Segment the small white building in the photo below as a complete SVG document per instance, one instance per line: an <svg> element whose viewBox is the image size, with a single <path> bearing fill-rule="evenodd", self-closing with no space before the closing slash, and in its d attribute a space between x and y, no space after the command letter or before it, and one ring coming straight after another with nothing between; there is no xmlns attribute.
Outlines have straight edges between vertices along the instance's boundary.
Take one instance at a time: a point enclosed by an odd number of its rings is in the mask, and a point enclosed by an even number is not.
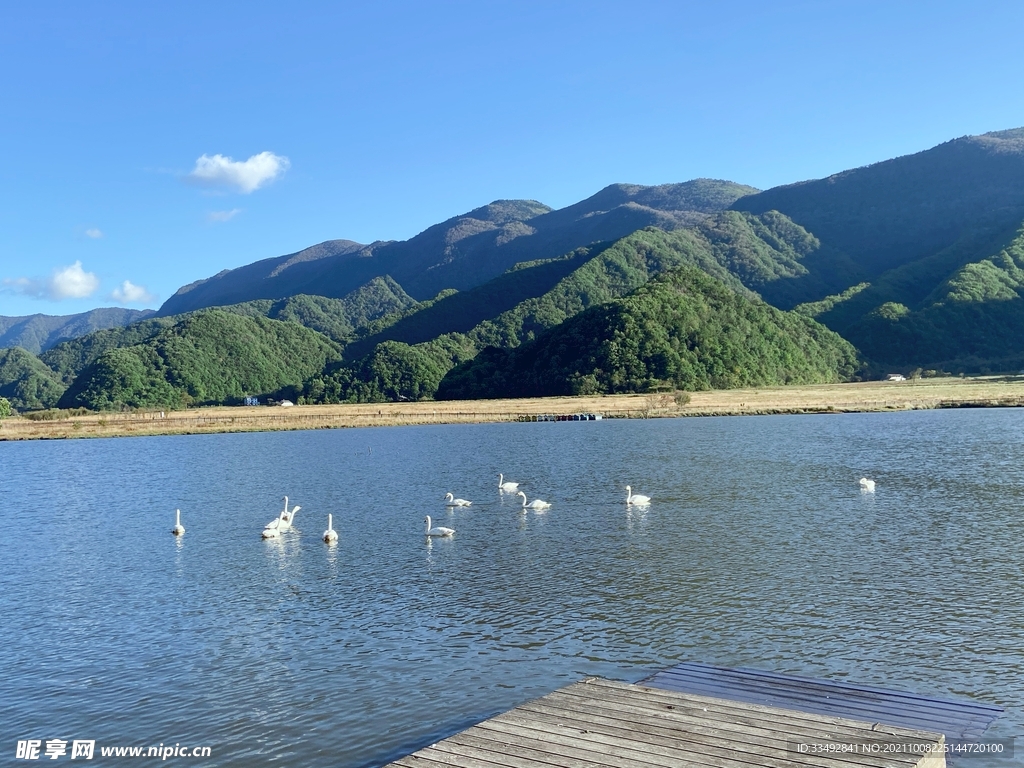
<svg viewBox="0 0 1024 768"><path fill-rule="evenodd" d="M904 375L897 373L893 373L886 376L886 381L895 382L905 381L907 379Z"/></svg>
<svg viewBox="0 0 1024 768"><path fill-rule="evenodd" d="M281 400L278 404L279 406L284 407L290 407L294 406L294 403L288 400Z"/></svg>

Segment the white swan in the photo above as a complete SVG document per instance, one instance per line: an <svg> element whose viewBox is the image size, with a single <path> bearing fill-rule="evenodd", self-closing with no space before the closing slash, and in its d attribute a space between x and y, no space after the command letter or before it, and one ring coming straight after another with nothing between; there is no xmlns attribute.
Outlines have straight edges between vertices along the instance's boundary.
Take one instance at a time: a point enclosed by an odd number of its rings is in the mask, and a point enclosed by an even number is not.
<svg viewBox="0 0 1024 768"><path fill-rule="evenodd" d="M453 494L449 492L445 495L446 506L451 507L459 507L472 505L472 502L461 498L454 498Z"/></svg>
<svg viewBox="0 0 1024 768"><path fill-rule="evenodd" d="M446 537L451 536L455 533L454 529L442 526L432 527L432 521L429 515L425 517L425 535L429 537Z"/></svg>
<svg viewBox="0 0 1024 768"><path fill-rule="evenodd" d="M333 528L332 514L328 514L328 528L324 533L322 538L325 543L335 543L338 538L337 532Z"/></svg>
<svg viewBox="0 0 1024 768"><path fill-rule="evenodd" d="M875 481L865 478L861 478L859 481L860 488L865 492L873 493L875 490Z"/></svg>
<svg viewBox="0 0 1024 768"><path fill-rule="evenodd" d="M261 535L263 539L278 538L283 530L282 523L282 517L284 513L282 512L280 516L266 525Z"/></svg>
<svg viewBox="0 0 1024 768"><path fill-rule="evenodd" d="M274 527L281 531L291 529L295 513L302 508L297 505L289 511L288 506L288 497L284 496L284 509L278 518L269 522L266 526L266 528Z"/></svg>
<svg viewBox="0 0 1024 768"><path fill-rule="evenodd" d="M519 483L514 482L503 482L503 474L499 473L499 489L504 492L517 492Z"/></svg>
<svg viewBox="0 0 1024 768"><path fill-rule="evenodd" d="M171 532L176 536L181 535L185 533L185 529L180 523L180 510L176 510L176 523Z"/></svg>
<svg viewBox="0 0 1024 768"><path fill-rule="evenodd" d="M530 509L539 510L551 508L551 504L545 501L538 499L536 499L531 502L527 503L526 496L524 492L521 491L516 494L522 497L522 507L525 509Z"/></svg>
<svg viewBox="0 0 1024 768"><path fill-rule="evenodd" d="M645 505L650 503L652 497L636 494L632 494L631 490L631 486L627 485L625 488L627 491L627 496L626 503L629 504Z"/></svg>
<svg viewBox="0 0 1024 768"><path fill-rule="evenodd" d="M290 512L285 512L282 516L282 520L283 530L291 529L295 514L302 508L298 505L295 505Z"/></svg>

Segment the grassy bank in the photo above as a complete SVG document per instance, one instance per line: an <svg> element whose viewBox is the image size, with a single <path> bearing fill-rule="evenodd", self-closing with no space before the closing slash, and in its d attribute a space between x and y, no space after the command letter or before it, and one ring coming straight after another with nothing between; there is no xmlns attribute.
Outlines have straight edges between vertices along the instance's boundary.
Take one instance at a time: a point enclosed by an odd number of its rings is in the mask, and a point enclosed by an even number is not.
<svg viewBox="0 0 1024 768"><path fill-rule="evenodd" d="M988 377L925 379L902 382L871 382L694 392L689 403L679 406L671 395L631 395L493 400L272 407L215 407L177 411L91 414L50 421L35 421L18 417L0 421L0 440L44 439L287 430L354 427L518 421L542 414L600 413L606 418L635 418L687 416L864 412L953 407L1000 407L1024 405L1024 376L992 376Z"/></svg>

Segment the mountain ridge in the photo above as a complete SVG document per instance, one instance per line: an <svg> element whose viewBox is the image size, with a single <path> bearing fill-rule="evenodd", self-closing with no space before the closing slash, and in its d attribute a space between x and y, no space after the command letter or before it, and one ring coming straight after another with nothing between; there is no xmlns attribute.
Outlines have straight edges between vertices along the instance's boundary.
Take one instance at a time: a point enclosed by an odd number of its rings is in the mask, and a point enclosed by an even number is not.
<svg viewBox="0 0 1024 768"><path fill-rule="evenodd" d="M52 347L66 339L75 338L97 330L128 325L155 314L154 310L139 310L117 307L91 309L86 312L61 316L38 314L23 316L0 316L0 348L20 347L36 355Z"/></svg>
<svg viewBox="0 0 1024 768"><path fill-rule="evenodd" d="M157 312L162 316L201 308L303 293L336 297L352 291L376 276L390 275L414 298L425 301L447 287L462 290L479 285L523 261L556 257L596 241L614 240L651 224L669 229L693 223L708 213L723 209L740 196L757 190L751 187L718 180L698 179L687 182L650 187L613 183L589 198L557 211L532 200L498 200L432 226L406 241L380 241L365 246L348 240L330 240L294 254L262 260L182 286ZM315 256L302 256L312 250Z"/></svg>
<svg viewBox="0 0 1024 768"><path fill-rule="evenodd" d="M1024 128L958 138L919 152L836 173L828 177L784 185L740 198L730 208L759 214L773 209L785 214L822 240L857 259L870 277L953 244L968 226L1008 227L1024 218Z"/></svg>

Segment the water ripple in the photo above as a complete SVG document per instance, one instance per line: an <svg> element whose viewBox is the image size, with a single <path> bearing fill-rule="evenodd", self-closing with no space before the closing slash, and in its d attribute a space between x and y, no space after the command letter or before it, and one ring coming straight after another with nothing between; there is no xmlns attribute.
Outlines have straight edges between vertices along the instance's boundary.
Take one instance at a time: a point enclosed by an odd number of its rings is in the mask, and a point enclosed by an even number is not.
<svg viewBox="0 0 1024 768"><path fill-rule="evenodd" d="M0 714L13 738L94 738L101 744L177 743L212 746L215 765L372 765L589 674L630 680L685 659L849 680L998 703L1009 708L990 735L1015 735L1024 723L1019 681L1024 655L1024 609L1021 601L1024 471L1020 410L995 410L808 417L762 417L561 424L483 425L0 444L3 541L2 640L8 656ZM292 532L264 542L258 535L286 493L302 507ZM499 470L554 506L543 514L527 512L495 487ZM421 521L426 514L458 530L452 540L424 540ZM649 508L626 508L624 485L655 497ZM448 489L475 502L472 508L445 511L441 498ZM331 547L319 540L330 512L341 538ZM177 539L168 533L178 506L188 533ZM874 477L877 493L860 494L856 479Z"/></svg>

